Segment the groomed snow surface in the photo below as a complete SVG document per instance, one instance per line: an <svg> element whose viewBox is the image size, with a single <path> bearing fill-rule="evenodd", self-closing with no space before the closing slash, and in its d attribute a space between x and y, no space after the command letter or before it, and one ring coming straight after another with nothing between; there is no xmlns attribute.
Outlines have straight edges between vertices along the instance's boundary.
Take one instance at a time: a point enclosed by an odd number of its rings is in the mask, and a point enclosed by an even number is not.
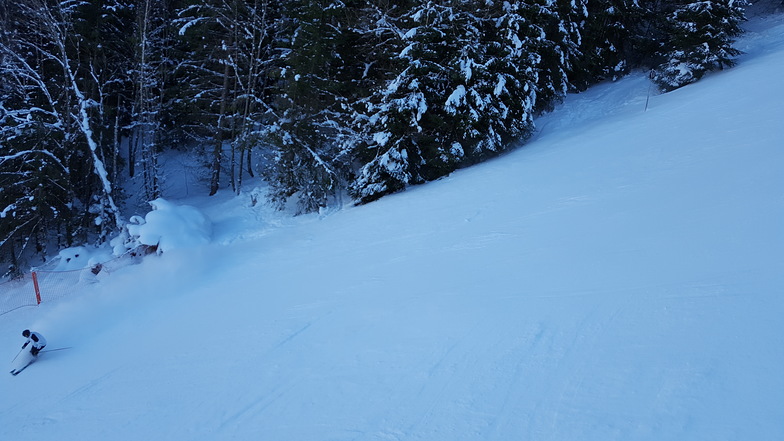
<svg viewBox="0 0 784 441"><path fill-rule="evenodd" d="M0 439L12 441L67 440L473 441L784 440L784 35L784 21L779 17L758 21L738 45L746 52L737 66L672 93L652 96L645 112L649 84L642 73L570 98L555 112L539 120L540 133L533 142L501 158L365 206L293 219L251 202L251 194L169 201L198 208L213 224L209 243L171 249L116 271L98 283L81 285L65 299L0 315L0 352L9 364L23 342L22 329L41 331L52 349L71 345L72 349L47 353L20 375L0 374Z"/></svg>

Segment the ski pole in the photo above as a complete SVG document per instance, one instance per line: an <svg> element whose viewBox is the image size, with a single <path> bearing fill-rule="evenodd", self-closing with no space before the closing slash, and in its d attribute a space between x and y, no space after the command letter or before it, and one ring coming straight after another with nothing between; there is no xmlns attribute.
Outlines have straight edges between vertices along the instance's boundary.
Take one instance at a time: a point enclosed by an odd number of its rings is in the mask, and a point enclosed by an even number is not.
<svg viewBox="0 0 784 441"><path fill-rule="evenodd" d="M24 350L25 349L24 346L14 358L11 363L13 364L13 363Z"/></svg>
<svg viewBox="0 0 784 441"><path fill-rule="evenodd" d="M42 353L45 352L50 352L64 350L72 348L73 347L63 347L62 348L58 348L46 350L39 351Z"/></svg>

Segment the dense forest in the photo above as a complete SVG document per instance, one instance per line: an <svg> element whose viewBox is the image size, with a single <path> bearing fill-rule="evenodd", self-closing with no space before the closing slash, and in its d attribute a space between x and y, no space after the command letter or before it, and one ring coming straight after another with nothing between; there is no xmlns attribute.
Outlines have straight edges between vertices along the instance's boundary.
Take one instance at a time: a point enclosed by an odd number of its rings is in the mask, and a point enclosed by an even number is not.
<svg viewBox="0 0 784 441"><path fill-rule="evenodd" d="M302 214L340 203L345 194L355 203L367 203L414 184L430 181L503 152L534 133L533 117L552 108L564 95L642 68L664 92L699 80L706 72L731 66L738 53L732 45L745 14L742 0L169 0L16 0L0 2L0 269L0 275L20 274L26 259L72 244L106 241L123 227L121 208L125 198L120 183L132 176L142 180L146 199L163 196L158 155L172 148L199 158L209 179L209 192L242 190L243 177L260 176L269 184L269 201L280 208L292 204Z"/></svg>

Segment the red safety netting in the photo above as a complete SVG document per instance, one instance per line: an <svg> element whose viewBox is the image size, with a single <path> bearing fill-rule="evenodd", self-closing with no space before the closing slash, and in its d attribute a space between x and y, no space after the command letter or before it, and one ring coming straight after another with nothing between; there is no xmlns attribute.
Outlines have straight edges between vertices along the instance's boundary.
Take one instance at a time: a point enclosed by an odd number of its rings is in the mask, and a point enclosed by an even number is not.
<svg viewBox="0 0 784 441"><path fill-rule="evenodd" d="M7 313L25 306L35 306L41 303L54 301L63 298L76 292L88 285L96 283L110 276L113 271L133 263L140 259L141 255L132 253L128 253L124 255L108 261L85 268L59 271L37 269L21 278L0 283L0 315Z"/></svg>

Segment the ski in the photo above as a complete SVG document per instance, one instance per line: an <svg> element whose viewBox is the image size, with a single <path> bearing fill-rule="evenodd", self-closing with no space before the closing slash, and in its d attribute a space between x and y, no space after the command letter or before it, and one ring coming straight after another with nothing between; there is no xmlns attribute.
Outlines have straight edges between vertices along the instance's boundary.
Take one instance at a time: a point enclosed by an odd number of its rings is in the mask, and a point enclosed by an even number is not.
<svg viewBox="0 0 784 441"><path fill-rule="evenodd" d="M22 367L18 369L12 370L10 373L15 376L17 375L33 363L32 360L31 362Z"/></svg>
<svg viewBox="0 0 784 441"><path fill-rule="evenodd" d="M17 366L23 363L28 362L23 366L14 368L9 372L13 375L16 376L25 369L38 359L37 357L23 350L12 360L12 367L15 361ZM58 347L60 348L44 349L37 353L40 354L47 352L51 352L65 350L73 348L71 347ZM23 358L19 358L22 353L27 353ZM24 357L28 357L25 361ZM17 362L17 358L19 359Z"/></svg>

